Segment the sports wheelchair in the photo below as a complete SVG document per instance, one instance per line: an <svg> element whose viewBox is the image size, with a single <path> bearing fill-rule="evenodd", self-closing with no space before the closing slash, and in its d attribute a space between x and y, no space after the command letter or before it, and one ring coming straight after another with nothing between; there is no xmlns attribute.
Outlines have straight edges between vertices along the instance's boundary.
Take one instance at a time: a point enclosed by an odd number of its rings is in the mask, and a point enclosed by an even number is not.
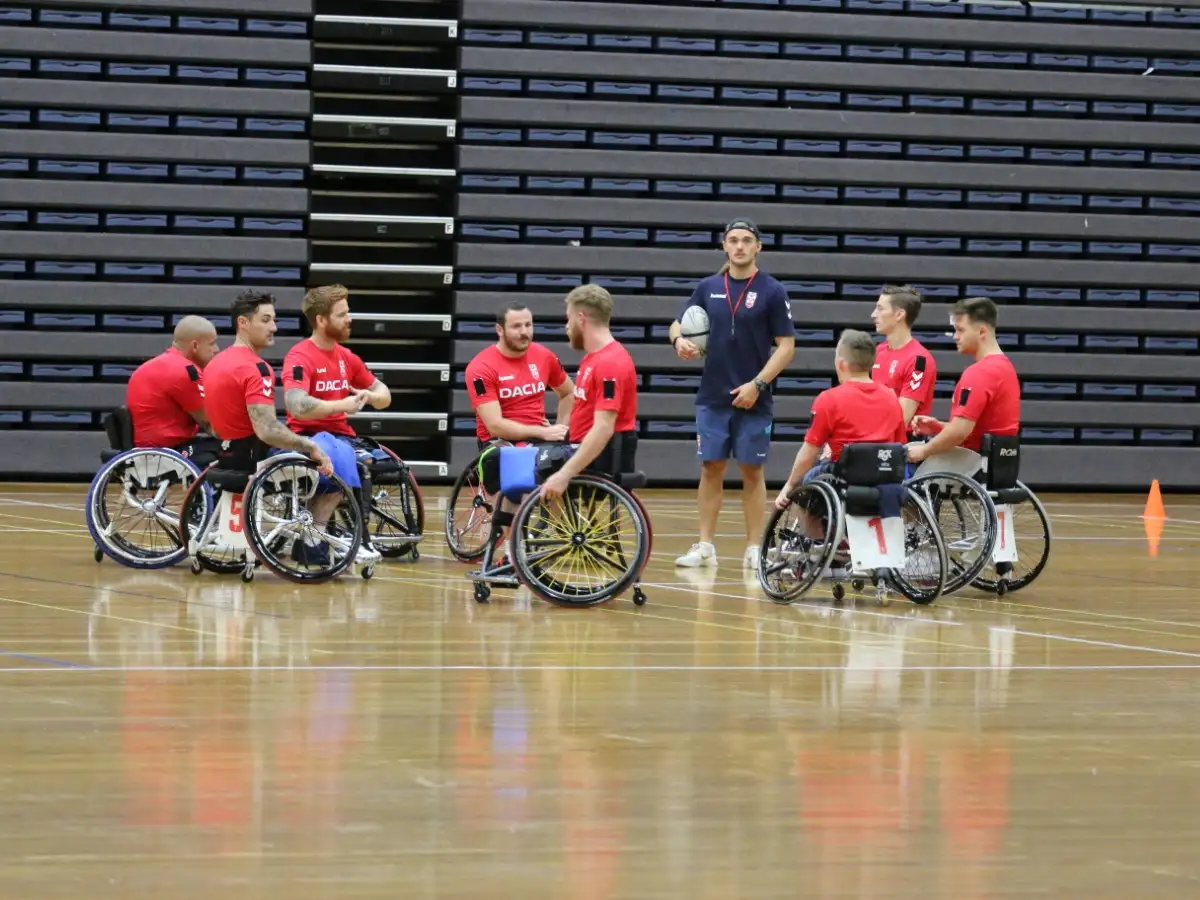
<svg viewBox="0 0 1200 900"><path fill-rule="evenodd" d="M569 459L578 445L544 444L533 446L503 446L486 449L478 470L486 490L520 505L514 514L502 511L493 513L479 570L470 572L476 602L487 603L494 588L514 589L525 583L537 597L559 606L586 607L605 602L633 588L633 602L640 607L648 600L639 582L652 550L651 521L641 501L632 492L646 485L645 473L633 472L610 476L585 471L571 480L562 498L546 502L537 488ZM506 557L500 549L503 528L510 527ZM613 459L621 460L620 439L614 441Z"/></svg>
<svg viewBox="0 0 1200 900"><path fill-rule="evenodd" d="M101 451L101 466L89 486L85 502L85 520L94 544L93 558L100 563L105 556L123 565L137 569L158 569L176 565L188 556L187 546L180 533L179 518L185 495L201 474L201 467L182 452L166 448L134 448L132 416L123 405L106 416L104 424L111 448ZM199 525L213 512L206 494L204 499L198 499L193 511Z"/></svg>
<svg viewBox="0 0 1200 900"><path fill-rule="evenodd" d="M410 559L415 563L420 557L418 545L423 539L425 512L422 493L415 477L403 460L389 448L369 438L358 437L349 439L357 454L363 496L368 502L366 531L370 544L384 559Z"/></svg>
<svg viewBox="0 0 1200 900"><path fill-rule="evenodd" d="M945 593L955 592L968 584L998 596L1028 586L1041 574L1048 562L1052 538L1048 515L1037 496L1018 480L1020 461L1020 438L985 434L981 444L982 469L971 478L953 473L928 473L906 482L909 488L923 494L934 513L947 548L951 570Z"/></svg>
<svg viewBox="0 0 1200 900"><path fill-rule="evenodd" d="M445 540L452 555L461 562L474 562L482 558L488 546L491 523L497 498L494 494L489 494L485 487L481 465L485 455L494 448L507 446L506 442L493 440L476 455L464 468L455 481L448 499L444 526Z"/></svg>
<svg viewBox="0 0 1200 900"><path fill-rule="evenodd" d="M193 482L185 498L180 519L183 544L192 558L191 570L196 576L207 570L220 574L240 573L243 582L251 582L260 563L280 577L297 583L323 583L357 565L364 580L372 577L381 554L372 547L365 526L369 513L368 495L361 489L352 489L336 475L327 478L328 492L336 495L336 503L323 527L317 524L309 507L318 490L320 476L315 462L304 454L283 451L256 462L250 455L237 464L222 459L208 468ZM213 511L206 517L200 511L206 507Z"/></svg>
<svg viewBox="0 0 1200 900"><path fill-rule="evenodd" d="M835 601L845 597L846 581L856 590L863 590L869 580L875 586L877 599L884 601L892 588L916 604L931 604L945 589L947 566L946 548L924 496L904 488L905 448L900 444L864 443L847 445L834 468L793 489L784 508L773 510L760 546L758 580L765 593L777 603L790 603L802 597L823 577L831 581Z"/></svg>

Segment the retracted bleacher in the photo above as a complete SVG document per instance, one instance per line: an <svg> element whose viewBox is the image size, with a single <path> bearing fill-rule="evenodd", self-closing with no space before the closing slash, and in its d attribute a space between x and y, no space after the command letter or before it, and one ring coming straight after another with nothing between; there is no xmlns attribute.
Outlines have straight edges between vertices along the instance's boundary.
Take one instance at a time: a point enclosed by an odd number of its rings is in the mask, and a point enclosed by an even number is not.
<svg viewBox="0 0 1200 900"><path fill-rule="evenodd" d="M736 215L752 216L764 231L764 267L787 285L794 304L798 353L780 382L776 435L768 476L782 479L807 425L812 396L832 383L831 348L842 327L870 328L870 311L883 281L914 281L928 297L916 331L939 359L938 413L945 416L954 379L965 363L945 336L949 304L961 296L986 295L1002 304L1001 338L1024 381L1025 480L1040 487L1143 488L1153 476L1170 486L1200 488L1199 295L1196 274L1200 253L1200 3L1140 7L837 0L615 3L598 0L464 0L462 38L453 464L461 467L475 446L461 369L490 338L489 316L505 299L526 298L546 340L570 366L578 360L561 339L562 295L583 280L606 284L617 298L616 334L629 345L641 372L641 465L656 482L695 482L692 401L700 367L678 361L666 341L667 326L699 278L719 268L719 226Z"/></svg>
<svg viewBox="0 0 1200 900"><path fill-rule="evenodd" d="M300 334L298 307L308 259L307 234L311 47L309 0L146 0L116 4L82 0L13 1L0 7L0 468L5 476L56 478L93 474L104 439L101 417L123 398L124 384L135 365L166 348L173 323L188 312L210 316L229 344L228 303L243 286L269 290L281 300L279 336L268 357L277 361Z"/></svg>

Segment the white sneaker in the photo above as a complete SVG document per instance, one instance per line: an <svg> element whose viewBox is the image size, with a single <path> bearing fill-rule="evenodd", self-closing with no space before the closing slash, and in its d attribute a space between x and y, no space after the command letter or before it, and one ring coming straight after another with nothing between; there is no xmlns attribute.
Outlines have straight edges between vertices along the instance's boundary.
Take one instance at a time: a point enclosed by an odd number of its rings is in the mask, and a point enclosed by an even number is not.
<svg viewBox="0 0 1200 900"><path fill-rule="evenodd" d="M755 571L758 569L760 556L760 546L756 545L749 545L746 550L743 557L743 568Z"/></svg>
<svg viewBox="0 0 1200 900"><path fill-rule="evenodd" d="M691 549L685 554L677 558L675 562L675 566L689 568L716 567L718 563L714 545L707 542L699 542L692 545Z"/></svg>

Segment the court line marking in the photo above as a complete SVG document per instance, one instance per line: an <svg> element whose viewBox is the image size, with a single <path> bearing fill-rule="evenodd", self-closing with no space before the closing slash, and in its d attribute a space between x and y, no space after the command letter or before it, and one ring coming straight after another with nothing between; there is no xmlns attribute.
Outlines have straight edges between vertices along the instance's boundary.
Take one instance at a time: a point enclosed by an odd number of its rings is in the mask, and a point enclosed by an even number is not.
<svg viewBox="0 0 1200 900"><path fill-rule="evenodd" d="M0 649L0 655L24 660L39 663L50 666L64 668L92 668L87 664L68 661L44 656L27 654L4 649Z"/></svg>
<svg viewBox="0 0 1200 900"><path fill-rule="evenodd" d="M1200 658L1200 653L1124 644L1063 635L1028 632L1013 628L1013 634L1102 647L1113 649L1121 649L1192 658Z"/></svg>
<svg viewBox="0 0 1200 900"><path fill-rule="evenodd" d="M476 671L649 672L683 673L688 672L845 672L846 665L771 666L659 665L545 665L529 664L507 665L474 664L426 665L417 664L371 665L330 664L326 665L285 665L99 666L65 669L20 667L0 668L0 673L11 674L42 673L62 674L80 672L92 673L159 672L279 672L335 671L340 672L375 671L410 672ZM873 666L873 671L922 672L949 672L1040 671L1044 672L1200 670L1200 664L1173 664L1081 665L976 665L923 665Z"/></svg>

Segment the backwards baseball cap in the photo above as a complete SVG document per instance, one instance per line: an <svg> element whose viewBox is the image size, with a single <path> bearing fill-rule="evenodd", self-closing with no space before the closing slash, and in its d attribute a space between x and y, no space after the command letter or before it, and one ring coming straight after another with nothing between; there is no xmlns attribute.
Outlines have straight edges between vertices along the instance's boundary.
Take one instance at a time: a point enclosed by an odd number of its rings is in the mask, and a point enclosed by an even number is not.
<svg viewBox="0 0 1200 900"><path fill-rule="evenodd" d="M723 232L722 239L728 236L729 233L735 230L745 230L749 231L761 242L761 234L757 225L751 220L744 218L737 218L728 223Z"/></svg>

